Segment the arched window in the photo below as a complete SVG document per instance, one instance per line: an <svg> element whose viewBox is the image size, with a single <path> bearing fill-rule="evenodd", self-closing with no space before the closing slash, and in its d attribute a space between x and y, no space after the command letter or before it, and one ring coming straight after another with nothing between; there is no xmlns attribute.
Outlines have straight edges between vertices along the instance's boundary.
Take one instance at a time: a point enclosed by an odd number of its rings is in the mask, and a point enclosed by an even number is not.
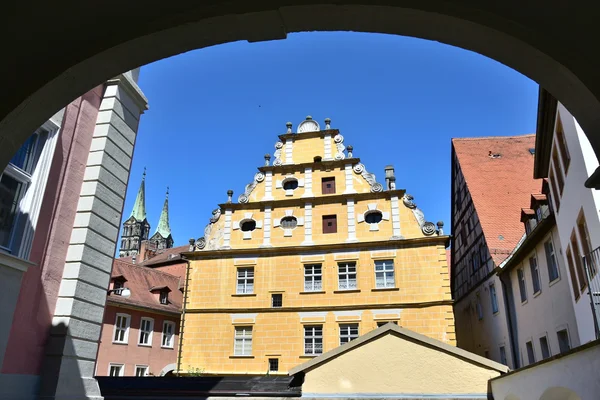
<svg viewBox="0 0 600 400"><path fill-rule="evenodd" d="M293 216L287 216L283 218L282 218L280 223L282 228L285 229L293 229L297 227L297 218Z"/></svg>
<svg viewBox="0 0 600 400"><path fill-rule="evenodd" d="M381 212L377 210L369 212L365 216L365 221L369 224L376 224L382 221L383 216Z"/></svg>
<svg viewBox="0 0 600 400"><path fill-rule="evenodd" d="M256 221L252 220L244 220L240 225L240 227L241 231L246 232L252 231L256 229Z"/></svg>

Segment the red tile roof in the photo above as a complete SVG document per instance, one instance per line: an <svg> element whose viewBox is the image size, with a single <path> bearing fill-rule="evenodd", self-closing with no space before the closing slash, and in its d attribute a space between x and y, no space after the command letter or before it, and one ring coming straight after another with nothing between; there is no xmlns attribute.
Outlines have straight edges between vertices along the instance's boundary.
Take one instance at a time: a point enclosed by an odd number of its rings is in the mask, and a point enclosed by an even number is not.
<svg viewBox="0 0 600 400"><path fill-rule="evenodd" d="M176 276L157 270L150 268L125 262L120 259L115 259L113 263L113 269L111 277L124 276L127 280L125 287L131 290L131 294L129 298L125 298L118 295L110 294L107 297L107 301L126 305L130 305L154 309L161 311L181 313L183 295L179 289L180 283L180 278ZM153 288L162 288L167 286L170 290L168 298L169 304L164 305L160 303L156 295L149 291Z"/></svg>
<svg viewBox="0 0 600 400"><path fill-rule="evenodd" d="M152 266L163 263L173 260L180 260L180 253L189 251L189 245L185 245L163 250L157 253L155 256L140 263L138 265Z"/></svg>
<svg viewBox="0 0 600 400"><path fill-rule="evenodd" d="M453 139L452 143L468 188L472 198L488 247L496 265L500 264L510 253L525 233L521 218L522 207L530 203L531 193L539 193L542 180L533 178L534 157L528 150L535 147L535 134L519 136ZM490 154L500 154L497 158L490 157Z"/></svg>

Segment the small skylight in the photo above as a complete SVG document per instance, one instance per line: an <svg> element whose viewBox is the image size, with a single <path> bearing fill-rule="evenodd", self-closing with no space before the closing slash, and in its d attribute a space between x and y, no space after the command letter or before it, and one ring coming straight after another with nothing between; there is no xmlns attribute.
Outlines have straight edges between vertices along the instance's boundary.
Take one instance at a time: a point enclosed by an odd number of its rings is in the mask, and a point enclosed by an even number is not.
<svg viewBox="0 0 600 400"><path fill-rule="evenodd" d="M529 151L531 155L535 155L535 148L529 148Z"/></svg>
<svg viewBox="0 0 600 400"><path fill-rule="evenodd" d="M490 149L488 156L491 158L500 158L501 156L501 154L499 153L493 153Z"/></svg>

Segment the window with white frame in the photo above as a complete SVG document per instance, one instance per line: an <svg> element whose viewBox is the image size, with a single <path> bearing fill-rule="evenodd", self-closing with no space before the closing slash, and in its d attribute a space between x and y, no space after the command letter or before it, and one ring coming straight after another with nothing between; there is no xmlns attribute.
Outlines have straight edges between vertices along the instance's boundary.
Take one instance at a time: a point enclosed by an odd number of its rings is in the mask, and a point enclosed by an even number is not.
<svg viewBox="0 0 600 400"><path fill-rule="evenodd" d="M530 269L532 280L533 291L534 295L541 291L541 287L540 280L539 270L537 262L537 257L533 256L529 258Z"/></svg>
<svg viewBox="0 0 600 400"><path fill-rule="evenodd" d="M150 345L151 347L152 341L152 336L153 330L154 320L151 318L142 317L140 322L139 339L138 344L143 345Z"/></svg>
<svg viewBox="0 0 600 400"><path fill-rule="evenodd" d="M344 263L338 263L338 286L339 290L352 290L357 289L357 277L356 262L348 262Z"/></svg>
<svg viewBox="0 0 600 400"><path fill-rule="evenodd" d="M304 267L304 291L309 292L322 290L322 264L305 264Z"/></svg>
<svg viewBox="0 0 600 400"><path fill-rule="evenodd" d="M0 175L0 248L18 257L28 259L30 251L47 180L56 143L58 127L53 121L49 120L36 131L20 148Z"/></svg>
<svg viewBox="0 0 600 400"><path fill-rule="evenodd" d="M159 292L159 302L164 305L168 304L168 291L164 290Z"/></svg>
<svg viewBox="0 0 600 400"><path fill-rule="evenodd" d="M135 376L138 377L143 377L148 376L149 371L149 367L146 365L136 365L135 368Z"/></svg>
<svg viewBox="0 0 600 400"><path fill-rule="evenodd" d="M109 376L114 377L120 377L124 375L124 366L125 365L121 364L110 363L109 366L109 370L108 372Z"/></svg>
<svg viewBox="0 0 600 400"><path fill-rule="evenodd" d="M161 346L167 348L173 348L174 346L174 341L175 323L171 321L164 321L163 324L162 337Z"/></svg>
<svg viewBox="0 0 600 400"><path fill-rule="evenodd" d="M518 285L519 283L520 298L522 303L526 301L527 301L527 295L526 286L525 275L522 267L517 270Z"/></svg>
<svg viewBox="0 0 600 400"><path fill-rule="evenodd" d="M556 257L554 252L554 248L551 239L544 243L545 253L546 253L547 265L549 277L549 281L552 282L559 278L559 271Z"/></svg>
<svg viewBox="0 0 600 400"><path fill-rule="evenodd" d="M358 338L359 334L358 329L359 331L359 327L358 324L341 324L339 328L340 330L340 345L342 345L349 342L354 339Z"/></svg>
<svg viewBox="0 0 600 400"><path fill-rule="evenodd" d="M318 355L323 353L323 329L322 325L305 325L304 328L304 355Z"/></svg>
<svg viewBox="0 0 600 400"><path fill-rule="evenodd" d="M118 313L116 316L115 327L114 325L113 343L128 343L128 337L130 325L130 315L126 314Z"/></svg>
<svg viewBox="0 0 600 400"><path fill-rule="evenodd" d="M239 326L235 327L234 350L234 356L252 356L252 326Z"/></svg>
<svg viewBox="0 0 600 400"><path fill-rule="evenodd" d="M496 291L495 284L491 284L489 287L492 310L494 314L498 312L499 311Z"/></svg>
<svg viewBox="0 0 600 400"><path fill-rule="evenodd" d="M254 286L254 268L238 268L237 273L237 294L252 294Z"/></svg>
<svg viewBox="0 0 600 400"><path fill-rule="evenodd" d="M375 263L375 276L376 288L395 288L394 269L394 265L393 260L376 260Z"/></svg>

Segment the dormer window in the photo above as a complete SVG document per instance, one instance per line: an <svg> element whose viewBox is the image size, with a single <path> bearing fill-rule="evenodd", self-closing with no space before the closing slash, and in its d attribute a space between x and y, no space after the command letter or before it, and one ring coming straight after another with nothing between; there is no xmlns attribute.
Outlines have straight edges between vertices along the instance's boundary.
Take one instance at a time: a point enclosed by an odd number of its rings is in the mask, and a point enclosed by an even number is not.
<svg viewBox="0 0 600 400"><path fill-rule="evenodd" d="M165 305L168 304L168 291L161 291L159 297L160 303Z"/></svg>
<svg viewBox="0 0 600 400"><path fill-rule="evenodd" d="M125 285L126 279L121 275L112 278L112 293L116 295L122 295L122 292L125 287Z"/></svg>

